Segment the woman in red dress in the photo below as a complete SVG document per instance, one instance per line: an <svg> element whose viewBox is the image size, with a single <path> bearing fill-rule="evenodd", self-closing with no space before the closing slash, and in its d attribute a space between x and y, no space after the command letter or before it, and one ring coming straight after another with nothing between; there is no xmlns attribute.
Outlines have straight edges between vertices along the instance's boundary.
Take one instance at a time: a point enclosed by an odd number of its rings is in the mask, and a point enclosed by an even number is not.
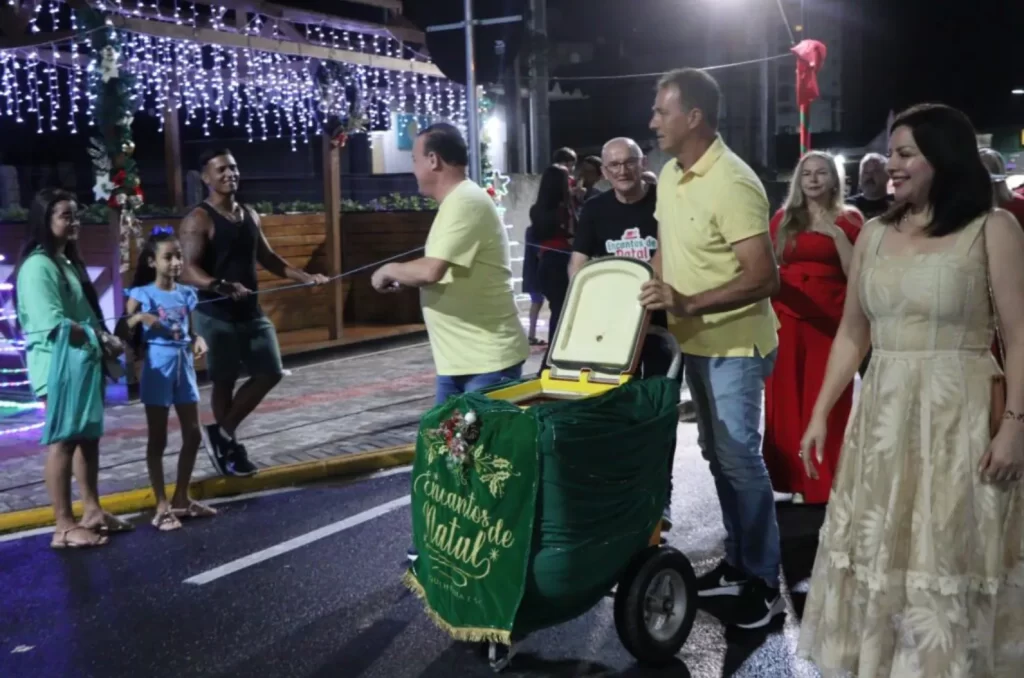
<svg viewBox="0 0 1024 678"><path fill-rule="evenodd" d="M780 322L778 352L774 371L766 383L764 458L775 491L794 495L794 501L812 504L827 503L852 403L852 384L838 401L829 418L828 435L818 479L808 479L799 455L802 433L807 426L823 380L825 368L845 302L848 267L852 257L854 243L864 222L859 210L843 205L843 184L833 158L824 152L810 152L798 163L785 206L772 218L770 229L780 267L781 289L771 301Z"/></svg>

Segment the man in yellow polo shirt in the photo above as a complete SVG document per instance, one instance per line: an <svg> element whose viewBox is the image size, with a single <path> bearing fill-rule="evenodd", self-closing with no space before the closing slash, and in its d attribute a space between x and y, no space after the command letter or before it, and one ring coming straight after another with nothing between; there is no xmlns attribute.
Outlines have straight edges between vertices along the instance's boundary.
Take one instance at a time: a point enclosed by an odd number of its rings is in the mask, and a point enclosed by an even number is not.
<svg viewBox="0 0 1024 678"><path fill-rule="evenodd" d="M387 292L409 286L418 287L436 370L436 403L443 403L450 395L479 390L507 380L519 379L530 348L515 305L507 234L494 203L485 190L467 178L468 150L460 132L452 125L440 123L423 130L416 139L413 151L413 169L421 193L438 201L439 209L427 239L424 257L407 263L390 263L375 271L371 282L378 291Z"/></svg>
<svg viewBox="0 0 1024 678"><path fill-rule="evenodd" d="M656 188L660 246L655 265L661 278L645 284L640 300L648 309L669 311L669 327L684 351L686 379L697 410L699 443L716 483L726 531L725 560L698 581L700 597L731 595L739 596L730 623L744 629L762 628L786 609L779 592L780 545L772 489L761 454L760 424L764 381L773 368L777 343L776 320L768 298L779 288L778 273L769 233L769 207L764 188L754 172L725 145L717 133L721 94L715 79L699 70L685 69L667 74L659 84L651 124L661 148L675 158L664 167Z"/></svg>

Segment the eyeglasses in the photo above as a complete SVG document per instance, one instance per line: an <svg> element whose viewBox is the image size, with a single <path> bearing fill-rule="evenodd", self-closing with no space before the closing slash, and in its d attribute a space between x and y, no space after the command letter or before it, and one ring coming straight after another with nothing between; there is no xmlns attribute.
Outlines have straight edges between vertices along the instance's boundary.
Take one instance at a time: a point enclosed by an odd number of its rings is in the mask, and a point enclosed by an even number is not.
<svg viewBox="0 0 1024 678"><path fill-rule="evenodd" d="M624 169L629 170L636 170L640 165L641 160L637 158L633 158L628 160L620 162L609 162L604 164L604 167L614 174Z"/></svg>

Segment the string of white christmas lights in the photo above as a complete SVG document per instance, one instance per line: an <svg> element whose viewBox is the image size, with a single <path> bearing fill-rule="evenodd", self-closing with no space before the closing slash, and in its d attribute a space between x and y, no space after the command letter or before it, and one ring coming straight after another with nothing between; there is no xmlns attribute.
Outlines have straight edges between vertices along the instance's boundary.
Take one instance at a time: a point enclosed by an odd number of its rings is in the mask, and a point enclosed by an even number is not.
<svg viewBox="0 0 1024 678"><path fill-rule="evenodd" d="M158 113L166 106L185 110L185 125L199 124L209 137L211 125L245 127L250 140L289 137L293 149L321 130L321 121L330 116L347 117L355 98L359 111L375 129L389 129L392 112L409 112L432 119L445 118L464 126L464 94L460 85L422 74L407 75L381 68L358 65L345 65L343 79L318 79L319 61L238 47L220 46L121 30L125 37L118 67L135 75L134 100L136 110ZM77 132L76 116L85 109L91 126L96 103L87 83L96 64L81 65L89 46L89 35L51 40L26 50L0 51L0 113L23 123L28 115L35 118L38 132L43 132L45 119L51 132L60 129L61 116L72 134ZM355 40L355 49L383 51L379 37L368 42L360 33ZM352 36L347 32L333 32L329 44L353 46ZM412 107L408 109L408 90L412 91ZM309 31L326 42L317 29ZM72 13L71 29L76 28Z"/></svg>

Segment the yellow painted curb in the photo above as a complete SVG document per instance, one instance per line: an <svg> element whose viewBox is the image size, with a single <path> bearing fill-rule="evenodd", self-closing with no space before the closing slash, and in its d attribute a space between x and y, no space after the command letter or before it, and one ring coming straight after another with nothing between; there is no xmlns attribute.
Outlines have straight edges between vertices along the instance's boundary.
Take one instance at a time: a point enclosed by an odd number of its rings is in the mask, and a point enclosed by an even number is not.
<svg viewBox="0 0 1024 678"><path fill-rule="evenodd" d="M337 456L326 459L279 466L263 470L249 478L221 477L209 478L193 484L190 493L195 500L208 499L280 488L331 477L356 475L412 463L416 447L412 444ZM100 504L109 512L116 514L137 512L155 507L155 498L151 487L103 496ZM32 509L0 514L0 533L43 527L54 524L53 506ZM82 510L81 501L75 501L73 508L75 514L80 515ZM174 493L175 484L167 484L166 491L168 497Z"/></svg>

